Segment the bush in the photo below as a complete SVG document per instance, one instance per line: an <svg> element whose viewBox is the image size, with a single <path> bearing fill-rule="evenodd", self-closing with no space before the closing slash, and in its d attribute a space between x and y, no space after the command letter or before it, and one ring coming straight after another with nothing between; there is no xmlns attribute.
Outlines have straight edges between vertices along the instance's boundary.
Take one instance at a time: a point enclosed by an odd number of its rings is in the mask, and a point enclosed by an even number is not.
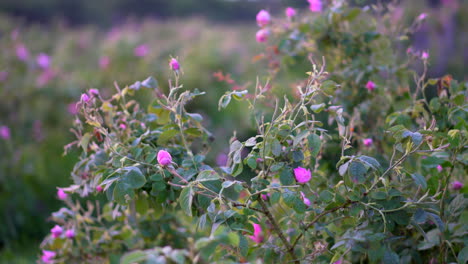
<svg viewBox="0 0 468 264"><path fill-rule="evenodd" d="M271 74L268 81L259 78L253 90L234 89L223 94L218 103L219 110L231 107L233 100L239 100L249 111L255 134L249 137L235 135L231 138L226 166L215 166L205 159L214 143L212 135L204 126L204 116L187 110L187 104L205 93L198 90L184 90L181 84L185 77L171 59L172 75L166 93L153 76L122 88L116 85L116 94L106 97L95 88L82 95L79 104L80 113L73 130L77 139L66 148L79 147L82 155L72 171L73 185L60 189L58 195L67 205L51 216L57 224L41 245L43 262L100 263L107 262L134 263L244 263L248 262L283 263L435 263L466 262L468 255L466 242L466 189L462 183L466 170L467 123L466 85L447 77L426 79L427 56L421 52L410 52L410 61L398 55L398 48L420 20L402 34L395 28L380 27L387 16L382 10L350 8L337 0L330 8L299 21L300 17L291 16L288 21L270 21L269 16L261 16L262 33L281 44L268 46L264 54ZM295 91L284 94L275 83L283 84L281 69L305 67L308 62L310 67L296 76L303 76L291 85ZM408 67L410 63L422 63L423 71L419 74ZM88 201L91 195L106 196L108 202ZM436 95L428 96L429 89L436 91ZM323 57L318 63L313 57Z"/></svg>

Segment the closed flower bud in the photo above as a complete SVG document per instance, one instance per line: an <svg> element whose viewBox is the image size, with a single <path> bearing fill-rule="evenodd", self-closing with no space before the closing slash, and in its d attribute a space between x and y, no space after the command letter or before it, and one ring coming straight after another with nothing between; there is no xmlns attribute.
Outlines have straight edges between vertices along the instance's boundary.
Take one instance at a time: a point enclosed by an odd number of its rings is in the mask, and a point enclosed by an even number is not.
<svg viewBox="0 0 468 264"><path fill-rule="evenodd" d="M366 87L370 93L371 92L374 91L376 87L375 83L371 81L369 81L366 83Z"/></svg>
<svg viewBox="0 0 468 264"><path fill-rule="evenodd" d="M423 51L421 55L421 59L426 60L429 58L429 53L425 51Z"/></svg>
<svg viewBox="0 0 468 264"><path fill-rule="evenodd" d="M169 63L170 68L174 71L176 71L180 70L180 65L178 61L174 58L172 58Z"/></svg>
<svg viewBox="0 0 468 264"><path fill-rule="evenodd" d="M86 93L83 93L81 96L81 101L85 103L89 102L90 98L89 97Z"/></svg>
<svg viewBox="0 0 468 264"><path fill-rule="evenodd" d="M165 166L171 164L172 162L172 158L169 152L168 152L164 150L160 150L157 155L157 158L158 162L161 166Z"/></svg>
<svg viewBox="0 0 468 264"><path fill-rule="evenodd" d="M62 188L58 188L57 192L57 196L59 200L66 200L68 196L68 195Z"/></svg>
<svg viewBox="0 0 468 264"><path fill-rule="evenodd" d="M59 225L55 225L51 230L52 237L57 238L61 236L63 232L62 226L61 228Z"/></svg>
<svg viewBox="0 0 468 264"><path fill-rule="evenodd" d="M367 139L363 139L363 144L367 147L369 147L373 145L373 140L370 138L365 138Z"/></svg>
<svg viewBox="0 0 468 264"><path fill-rule="evenodd" d="M309 182L311 178L311 172L309 169L301 168L303 167L299 167L294 169L295 178L298 183L303 184Z"/></svg>
<svg viewBox="0 0 468 264"><path fill-rule="evenodd" d="M310 201L301 190L301 197L305 205L309 207L311 206L311 202Z"/></svg>
<svg viewBox="0 0 468 264"><path fill-rule="evenodd" d="M455 180L457 181L452 182L452 189L454 190L458 190L462 189L464 185L463 184L462 182Z"/></svg>
<svg viewBox="0 0 468 264"><path fill-rule="evenodd" d="M267 25L271 22L271 17L269 13L265 10L260 10L256 17L257 23L259 27L263 27Z"/></svg>
<svg viewBox="0 0 468 264"><path fill-rule="evenodd" d="M72 229L68 229L67 231L66 229L65 235L67 238L72 239L75 237L75 231Z"/></svg>
<svg viewBox="0 0 468 264"><path fill-rule="evenodd" d="M99 185L97 186L96 187L96 191L98 192L102 192L103 191L103 187Z"/></svg>

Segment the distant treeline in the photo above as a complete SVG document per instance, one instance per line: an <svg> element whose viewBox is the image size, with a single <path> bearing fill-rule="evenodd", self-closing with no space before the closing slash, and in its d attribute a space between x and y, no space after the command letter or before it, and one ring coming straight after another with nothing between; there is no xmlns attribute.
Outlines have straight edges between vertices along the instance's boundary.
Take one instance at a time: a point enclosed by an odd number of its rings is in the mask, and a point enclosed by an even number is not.
<svg viewBox="0 0 468 264"><path fill-rule="evenodd" d="M128 17L153 17L160 19L194 16L203 16L213 20L222 21L236 21L251 20L255 15L259 9L266 8L273 12L280 12L285 6L302 7L307 7L307 1L289 0L171 0L0 0L0 12L24 18L29 22L34 22L47 23L59 19L65 21L71 25L96 24L105 26L117 23Z"/></svg>

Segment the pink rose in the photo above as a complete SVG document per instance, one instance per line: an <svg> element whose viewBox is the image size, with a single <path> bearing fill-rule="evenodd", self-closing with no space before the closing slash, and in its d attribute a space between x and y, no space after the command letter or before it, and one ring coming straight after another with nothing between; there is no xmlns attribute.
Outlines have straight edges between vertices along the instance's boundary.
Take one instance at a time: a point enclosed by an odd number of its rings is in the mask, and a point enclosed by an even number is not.
<svg viewBox="0 0 468 264"><path fill-rule="evenodd" d="M308 169L303 168L301 167L297 167L299 168L295 168L294 171L296 181L301 184L307 183L311 178L311 171Z"/></svg>
<svg viewBox="0 0 468 264"><path fill-rule="evenodd" d="M66 200L68 196L68 195L62 188L58 188L57 195L58 199L61 200Z"/></svg>
<svg viewBox="0 0 468 264"><path fill-rule="evenodd" d="M365 84L367 85L365 86L368 90L370 92L374 91L376 87L375 83L371 81L369 81Z"/></svg>
<svg viewBox="0 0 468 264"><path fill-rule="evenodd" d="M83 93L81 96L81 101L85 103L89 102L90 98L89 97L86 93Z"/></svg>
<svg viewBox="0 0 468 264"><path fill-rule="evenodd" d="M5 126L0 126L0 138L2 138L4 140L9 140L11 137L11 135L9 127Z"/></svg>
<svg viewBox="0 0 468 264"><path fill-rule="evenodd" d="M134 49L134 55L138 57L142 57L146 56L149 52L149 46L147 44L143 44L138 46Z"/></svg>
<svg viewBox="0 0 468 264"><path fill-rule="evenodd" d="M425 51L423 51L421 55L421 57L423 60L427 60L429 57L429 53Z"/></svg>
<svg viewBox="0 0 468 264"><path fill-rule="evenodd" d="M369 147L373 145L373 140L370 138L367 138L363 139L363 144L367 147Z"/></svg>
<svg viewBox="0 0 468 264"><path fill-rule="evenodd" d="M438 172L442 172L443 171L443 167L441 165L437 165L437 167L436 167Z"/></svg>
<svg viewBox="0 0 468 264"><path fill-rule="evenodd" d="M265 10L260 10L256 17L257 23L259 27L263 27L267 25L271 22L271 17L269 13Z"/></svg>
<svg viewBox="0 0 468 264"><path fill-rule="evenodd" d="M55 239L56 238L60 237L63 232L62 226L61 228L59 225L55 225L51 230L52 235Z"/></svg>
<svg viewBox="0 0 468 264"><path fill-rule="evenodd" d="M455 180L457 181L453 181L452 184L452 189L455 190L459 190L463 188L464 184L462 182Z"/></svg>
<svg viewBox="0 0 468 264"><path fill-rule="evenodd" d="M119 127L120 129L124 130L128 127L124 124L120 124Z"/></svg>
<svg viewBox="0 0 468 264"><path fill-rule="evenodd" d="M296 15L296 11L295 9L291 7L287 7L285 11L286 16L289 18L291 18L295 16Z"/></svg>
<svg viewBox="0 0 468 264"><path fill-rule="evenodd" d="M75 231L72 229L68 229L67 231L66 229L65 235L67 238L72 239L75 237Z"/></svg>
<svg viewBox="0 0 468 264"><path fill-rule="evenodd" d="M260 43L265 42L268 40L269 32L267 29L259 29L261 30L257 31L256 36L256 41Z"/></svg>
<svg viewBox="0 0 468 264"><path fill-rule="evenodd" d="M248 237L254 241L254 242L258 244L258 243L262 243L263 241L262 229L261 225L253 223L254 230L254 234L251 236Z"/></svg>
<svg viewBox="0 0 468 264"><path fill-rule="evenodd" d="M42 250L44 251L42 251L43 253L41 257L42 262L47 263L45 264L53 263L53 260L52 260L56 255L57 254L53 251Z"/></svg>
<svg viewBox="0 0 468 264"><path fill-rule="evenodd" d="M158 162L161 166L165 166L171 164L172 162L172 158L169 152L168 152L164 150L160 150L157 155L157 158Z"/></svg>
<svg viewBox="0 0 468 264"><path fill-rule="evenodd" d="M90 96L97 96L99 95L99 91L100 90L96 89L93 88L88 91L88 92Z"/></svg>
<svg viewBox="0 0 468 264"><path fill-rule="evenodd" d="M180 65L178 61L174 58L171 58L170 62L169 63L170 68L174 71L178 71L180 69Z"/></svg>
<svg viewBox="0 0 468 264"><path fill-rule="evenodd" d="M305 205L309 207L311 206L311 202L310 201L301 190L300 194L301 192L301 197Z"/></svg>
<svg viewBox="0 0 468 264"><path fill-rule="evenodd" d="M322 4L321 0L308 0L309 4L309 8L311 12L321 12L322 10Z"/></svg>
<svg viewBox="0 0 468 264"><path fill-rule="evenodd" d="M37 56L36 61L37 63L40 68L45 69L49 68L50 66L51 61L50 57L46 54L45 53L41 53Z"/></svg>
<svg viewBox="0 0 468 264"><path fill-rule="evenodd" d="M23 61L26 61L29 57L29 52L25 45L21 43L17 45L16 46L16 54L19 59Z"/></svg>

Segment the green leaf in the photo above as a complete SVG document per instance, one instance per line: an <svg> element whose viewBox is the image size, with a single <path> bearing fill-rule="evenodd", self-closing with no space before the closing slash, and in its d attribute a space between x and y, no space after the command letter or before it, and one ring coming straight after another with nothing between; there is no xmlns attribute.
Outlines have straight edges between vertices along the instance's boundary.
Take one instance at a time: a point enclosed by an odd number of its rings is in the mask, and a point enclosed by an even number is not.
<svg viewBox="0 0 468 264"><path fill-rule="evenodd" d="M121 181L127 184L130 188L134 189L141 188L146 183L146 179L144 175L142 173L139 168L135 167L126 167L122 169L127 172L122 176Z"/></svg>
<svg viewBox="0 0 468 264"><path fill-rule="evenodd" d="M311 105L310 108L312 111L316 113L320 113L326 106L326 104L324 103L320 103L322 104Z"/></svg>
<svg viewBox="0 0 468 264"><path fill-rule="evenodd" d="M420 208L418 208L413 216L415 222L419 224L422 224L426 222L427 215L425 211Z"/></svg>
<svg viewBox="0 0 468 264"><path fill-rule="evenodd" d="M321 141L319 136L315 134L310 134L307 139L308 139L308 145L311 152L312 157L314 157L315 158L318 154L320 150L321 146Z"/></svg>
<svg viewBox="0 0 468 264"><path fill-rule="evenodd" d="M301 143L302 140L309 135L309 131L308 130L304 130L299 133L299 134L294 137L293 141L293 145L294 149L299 143Z"/></svg>
<svg viewBox="0 0 468 264"><path fill-rule="evenodd" d="M466 246L459 252L458 257L459 264L460 263L464 263L468 262L468 246Z"/></svg>
<svg viewBox="0 0 468 264"><path fill-rule="evenodd" d="M121 258L120 260L120 264L132 264L137 263L143 261L147 259L147 255L144 251L138 250L124 254Z"/></svg>
<svg viewBox="0 0 468 264"><path fill-rule="evenodd" d="M400 264L400 260L398 255L394 252L389 249L385 251L383 258L383 263L388 264Z"/></svg>
<svg viewBox="0 0 468 264"><path fill-rule="evenodd" d="M439 216L433 213L427 213L430 220L434 222L441 232L443 233L445 229L445 226L443 222Z"/></svg>
<svg viewBox="0 0 468 264"><path fill-rule="evenodd" d="M113 190L113 198L117 203L122 204L126 204L127 200L127 198L129 199L133 199L135 195L135 194L132 188L127 183L123 182L117 182L114 189Z"/></svg>
<svg viewBox="0 0 468 264"><path fill-rule="evenodd" d="M427 188L427 183L425 177L418 173L413 173L415 174L411 174L411 176L415 182L417 186L419 186L424 190L428 189Z"/></svg>
<svg viewBox="0 0 468 264"><path fill-rule="evenodd" d="M216 180L220 179L219 175L214 171L212 170L204 170L199 173L197 177L197 181L201 182L208 181Z"/></svg>
<svg viewBox="0 0 468 264"><path fill-rule="evenodd" d="M351 178L354 183L360 183L358 184L364 183L366 179L364 176L366 174L367 170L367 168L360 162L352 161L349 167L348 172L350 174Z"/></svg>
<svg viewBox="0 0 468 264"><path fill-rule="evenodd" d="M422 141L423 138L421 133L417 132L412 132L407 130L402 133L402 137L403 139L407 137L411 137L412 140L415 145L419 145Z"/></svg>
<svg viewBox="0 0 468 264"><path fill-rule="evenodd" d="M277 157L280 156L282 148L282 146L279 141L278 139L274 139L272 143L272 149L271 147L272 153L273 155Z"/></svg>
<svg viewBox="0 0 468 264"><path fill-rule="evenodd" d="M143 81L141 83L142 86L149 88L154 88L152 89L158 88L158 83L156 79L155 79L151 76L149 77Z"/></svg>
<svg viewBox="0 0 468 264"><path fill-rule="evenodd" d="M186 113L190 118L198 122L202 122L203 121L203 117L199 114L195 113Z"/></svg>
<svg viewBox="0 0 468 264"><path fill-rule="evenodd" d="M291 185L294 183L294 179L293 174L291 168L287 167L281 171L280 176L280 183L285 186Z"/></svg>
<svg viewBox="0 0 468 264"><path fill-rule="evenodd" d="M194 193L192 186L186 186L182 191L180 194L179 198L179 202L181 207L185 213L189 216L192 216L192 205Z"/></svg>
<svg viewBox="0 0 468 264"><path fill-rule="evenodd" d="M324 202L328 203L332 201L334 197L334 195L330 192L331 191L325 190L321 192L319 196L320 200L322 200Z"/></svg>
<svg viewBox="0 0 468 264"><path fill-rule="evenodd" d="M160 134L159 139L158 137L157 144L160 145L164 145L171 139L177 135L179 131L174 129L169 129L171 130L166 130Z"/></svg>
<svg viewBox="0 0 468 264"><path fill-rule="evenodd" d="M249 157L247 160L247 165L252 169L256 169L257 165L256 158L252 157Z"/></svg>
<svg viewBox="0 0 468 264"><path fill-rule="evenodd" d="M377 170L381 169L381 165L380 164L375 158L363 155L358 158L367 165L375 170Z"/></svg>

